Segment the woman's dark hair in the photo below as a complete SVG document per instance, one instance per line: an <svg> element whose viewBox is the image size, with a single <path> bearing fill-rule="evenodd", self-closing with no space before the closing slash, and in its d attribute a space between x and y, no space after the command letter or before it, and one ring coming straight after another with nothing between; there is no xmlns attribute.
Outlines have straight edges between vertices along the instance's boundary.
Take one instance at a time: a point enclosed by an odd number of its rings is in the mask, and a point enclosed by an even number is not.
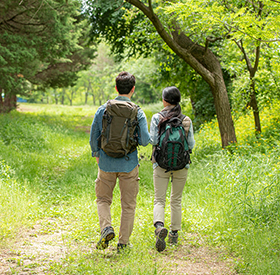
<svg viewBox="0 0 280 275"><path fill-rule="evenodd" d="M135 85L135 79L134 75L131 74L127 72L121 72L116 78L116 86L119 93L120 94L129 94L129 93Z"/></svg>
<svg viewBox="0 0 280 275"><path fill-rule="evenodd" d="M178 117L181 113L181 107L179 103L181 99L181 94L178 88L174 86L170 86L172 87L167 87L163 90L162 95L162 97L164 100L172 105L176 105L166 114L166 116L161 119L158 126L160 130L161 123L162 124L166 121L174 117Z"/></svg>

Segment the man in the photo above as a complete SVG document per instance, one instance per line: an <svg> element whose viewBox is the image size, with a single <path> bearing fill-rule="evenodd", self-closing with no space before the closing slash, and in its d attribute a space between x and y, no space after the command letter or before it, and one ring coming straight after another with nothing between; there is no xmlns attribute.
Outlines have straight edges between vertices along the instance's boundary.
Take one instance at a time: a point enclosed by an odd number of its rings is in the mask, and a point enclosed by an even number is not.
<svg viewBox="0 0 280 275"><path fill-rule="evenodd" d="M90 140L90 144L92 152L92 156L95 157L98 164L98 175L95 186L97 207L101 232L101 236L96 247L98 249L104 249L108 247L108 243L115 237L115 233L111 223L111 219L110 206L112 202L113 191L116 184L117 177L119 180L119 184L121 195L121 208L122 206L121 220L119 233L118 250L122 249L128 245L130 237L132 233L135 214L136 200L139 188L138 166L139 168L137 149L123 157L117 158L112 157L105 153L99 146L98 140L102 131L102 121L104 113L108 103L103 104L105 105L100 106L96 113L91 127ZM135 89L135 77L131 74L127 72L121 72L116 78L116 89L119 95L114 99L117 101L125 101L130 102ZM146 116L142 110L138 107L137 114L138 127L137 132L137 137L139 145L146 146L149 144L150 137L147 124Z"/></svg>

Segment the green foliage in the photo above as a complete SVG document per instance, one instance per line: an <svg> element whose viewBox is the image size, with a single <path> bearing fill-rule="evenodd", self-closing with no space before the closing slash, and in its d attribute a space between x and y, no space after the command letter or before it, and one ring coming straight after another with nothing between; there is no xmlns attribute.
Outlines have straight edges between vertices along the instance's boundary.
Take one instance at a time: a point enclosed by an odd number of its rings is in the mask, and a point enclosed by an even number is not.
<svg viewBox="0 0 280 275"><path fill-rule="evenodd" d="M279 97L278 70L271 70L271 65L267 54L263 55L266 50L275 52L273 48L280 49L278 40L280 28L279 21L279 10L277 1L268 0L255 3L243 1L198 1L185 0L172 2L153 1L152 5L155 13L167 31L172 33L174 20L176 21L185 35L206 49L210 49L222 61L226 85L229 93L233 108L240 110L245 108L250 102L250 95L257 93L257 108L261 109L267 105L266 103L276 96ZM96 26L93 33L98 36L102 35L112 46L113 51L126 56L136 56L143 54L159 56L160 71L156 73L168 87L173 81L183 91L193 95L192 101L195 115L195 123L197 129L203 121L210 121L215 113L214 105L208 98L212 98L209 87L202 83L201 79L192 73L185 77L181 75L189 70L179 62L174 62L174 53L169 47L163 44L158 34L144 16L132 6L128 5L127 1L117 1L107 4L96 1L87 0L88 12L92 22L103 22ZM261 61L256 54L257 46L261 46ZM144 1L139 1L143 6L148 4ZM252 70L258 71L256 75L252 75ZM253 91L252 82L256 84ZM244 56L248 57L246 63ZM231 79L226 75L230 75Z"/></svg>
<svg viewBox="0 0 280 275"><path fill-rule="evenodd" d="M36 211L38 206L38 201L36 197L31 193L25 183L21 184L14 179L15 171L9 166L6 163L0 156L0 194L1 192L0 201L0 241L3 245L7 240L15 235L18 229L28 225L31 217L36 215ZM1 143L0 147L3 148Z"/></svg>
<svg viewBox="0 0 280 275"><path fill-rule="evenodd" d="M142 58L136 59L132 58L128 60L125 59L120 62L116 62L114 57L109 50L108 44L100 43L98 47L97 55L94 60L94 64L91 65L90 69L79 73L79 79L75 85L66 89L50 89L43 96L43 102L57 103L78 105L82 104L95 105L100 105L105 103L108 99L112 99L116 97L117 93L115 89L115 77L122 71L127 71L133 74L136 78L136 88L132 100L138 104L147 104L156 102L161 99L161 93L158 86L161 81L157 74L157 67L153 58ZM34 101L37 102L42 98L34 94Z"/></svg>
<svg viewBox="0 0 280 275"><path fill-rule="evenodd" d="M176 3L170 3L160 9L168 13L170 22L174 17L181 19L181 24L185 32L195 38L198 43L204 44L205 39L208 39L212 49L221 57L223 68L231 75L232 85L231 102L234 110L244 110L250 101L250 97L253 92L257 94L258 109L269 105L267 103L279 96L279 83L278 85L279 74L277 69L271 70L275 63L279 58L279 41L275 38L279 36L280 31L279 18L279 4L274 1L262 1L257 3L242 1L219 1L211 2L186 0ZM256 47L260 46L260 59L256 54ZM255 81L255 90L252 90L252 81Z"/></svg>
<svg viewBox="0 0 280 275"><path fill-rule="evenodd" d="M157 89L157 95L165 87L174 85L178 87L182 93L187 96L191 96L193 111L195 116L194 123L197 129L202 122L211 120L215 114L214 104L212 94L209 87L201 77L197 77L194 71L189 68L189 66L166 45L162 41L155 29L147 19L132 6L127 5L127 2L122 5L118 2L114 2L114 8L111 3L106 5L96 1L87 1L88 6L87 11L94 25L94 35L104 38L111 47L114 53L126 57L138 57L142 55L155 57L157 70L153 70L153 88ZM168 24L170 16L160 9L169 3L153 2L154 10L160 17L167 30L171 28ZM98 24L99 21L106 22L106 27ZM139 100L146 103L148 96ZM151 89L147 89L146 95L151 94ZM143 84L141 84L144 93L146 89ZM154 96L151 102L157 98ZM119 31L115 30L118 25ZM118 46L121 42L121 47Z"/></svg>
<svg viewBox="0 0 280 275"><path fill-rule="evenodd" d="M192 162L182 200L182 230L180 234L180 245L174 249L168 246L165 253L157 253L154 248L152 166L150 162L151 146L139 149L140 173L140 184L134 230L130 240L134 247L129 253L116 254L117 237L111 243L113 248L101 252L95 249L94 244L99 240L99 225L95 201L94 182L97 175L97 164L90 154L88 129L92 121L96 108L36 105L23 105L34 110L30 113L14 112L0 116L0 216L1 220L0 235L1 243L15 235L22 226L30 226L36 222L40 222L44 235L63 230L63 242L68 248L65 259L51 264L47 271L51 274L170 274L172 268L168 261L176 256L179 248L192 244L189 234L197 235L208 240L208 245L225 246L236 258L236 271L242 274L278 274L280 270L279 262L280 206L279 172L280 166L280 131L279 102L277 101L269 107L262 110L263 133L256 138L251 126L250 113L241 115L235 118L235 122L238 144L233 144L224 150L220 150L218 125L216 120L204 124L195 136L196 146L191 156ZM120 192L116 187L112 207L112 221L117 233L120 225ZM142 106L150 123L151 116L162 108L162 103ZM170 223L169 197L166 203L166 226ZM190 110L187 104L184 110ZM170 186L166 192L170 194Z"/></svg>
<svg viewBox="0 0 280 275"><path fill-rule="evenodd" d="M126 55L135 57L136 54L143 54L147 57L148 53L150 52L150 48L154 46L153 40L148 36L146 36L147 32L151 32L153 29L143 14L138 12L134 12L130 4L119 0L117 1L97 1L85 0L85 12L92 24L92 27L90 35L93 40L104 38L110 47L112 52L117 55L119 59ZM127 44L129 44L129 51L126 53Z"/></svg>
<svg viewBox="0 0 280 275"><path fill-rule="evenodd" d="M163 9L168 13L180 18L185 26L189 26L187 31L191 34L197 33L197 37L202 36L206 37L209 36L216 37L217 34L223 36L229 34L231 39L235 39L237 40L244 39L244 34L247 38L255 40L256 43L258 40L275 41L275 36L279 31L279 5L277 2L268 0L262 1L255 5L254 3L243 1L219 1L211 2L185 0L177 3L171 3Z"/></svg>
<svg viewBox="0 0 280 275"><path fill-rule="evenodd" d="M136 59L132 58L124 61L120 64L119 70L128 71L134 75L136 79L135 91L132 100L140 104L146 104L155 103L161 100L161 91L159 90L160 80L157 71L157 66L155 63L154 58L140 58Z"/></svg>
<svg viewBox="0 0 280 275"><path fill-rule="evenodd" d="M9 91L13 89L16 89L20 91L24 89L24 84L22 72L25 71L25 75L28 77L32 74L32 70L27 70L24 68L26 63L30 61L30 65L36 66L37 65L35 61L37 57L36 50L31 47L32 44L28 38L16 34L12 36L5 32L1 35L0 56L1 56L0 63L1 73L2 77L0 79L0 87L5 89Z"/></svg>
<svg viewBox="0 0 280 275"><path fill-rule="evenodd" d="M276 49L280 48L278 44L274 43L269 46L262 44L261 48L262 56L259 61L258 69L254 78L255 84L255 89L259 107L260 110L265 107L269 107L270 103L275 99L279 98L279 73L277 60L279 59L279 53ZM232 81L230 92L231 101L232 107L234 111L242 111L246 112L246 106L250 98L250 78L242 54L237 51L235 44L229 42L224 45L224 49L222 52L218 50L219 53L222 54L223 66L226 69L230 76Z"/></svg>
<svg viewBox="0 0 280 275"><path fill-rule="evenodd" d="M84 69L89 65L89 60L93 57L94 50L85 46L87 39L85 36L88 28L87 23L79 14L78 11L80 5L79 1L74 0L68 1L63 0L29 1L20 2L12 0L0 4L2 18L5 23L0 24L0 87L1 91L5 96L9 94L26 94L31 88L30 83L47 86L60 87L71 85L77 80L76 76L77 72Z"/></svg>
<svg viewBox="0 0 280 275"><path fill-rule="evenodd" d="M242 256L243 260L238 264L238 271L248 274L277 274L280 268L277 259L279 255L279 242L274 236L280 233L279 221L280 217L279 207L280 201L279 174L280 163L279 154L279 128L280 124L279 109L279 103L275 102L271 107L263 110L261 114L264 127L262 134L256 137L250 121L250 113L238 117L235 122L238 143L230 145L227 149L221 151L218 147L218 126L216 121L205 124L196 137L196 148L192 157L194 170L188 181L190 182L190 190L195 189L196 173L200 173L200 194L193 209L188 210L188 215L194 218L186 220L186 225L190 225L193 230L204 231L208 236L210 241L219 245L223 243L230 247L238 255Z"/></svg>

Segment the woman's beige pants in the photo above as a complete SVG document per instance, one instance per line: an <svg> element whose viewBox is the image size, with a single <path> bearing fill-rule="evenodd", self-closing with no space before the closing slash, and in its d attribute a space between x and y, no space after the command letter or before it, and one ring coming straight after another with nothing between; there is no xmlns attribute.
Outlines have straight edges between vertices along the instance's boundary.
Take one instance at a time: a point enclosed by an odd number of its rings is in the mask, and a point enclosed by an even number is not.
<svg viewBox="0 0 280 275"><path fill-rule="evenodd" d="M166 194L168 186L169 181L171 178L171 196L170 200L171 212L171 221L170 230L181 230L181 221L182 217L181 210L181 203L183 190L186 182L188 169L185 168L180 170L165 173L166 170L158 166L154 170L153 174L154 184L154 195L155 193L154 202L154 225L156 222L160 222L164 223L165 208L166 200Z"/></svg>

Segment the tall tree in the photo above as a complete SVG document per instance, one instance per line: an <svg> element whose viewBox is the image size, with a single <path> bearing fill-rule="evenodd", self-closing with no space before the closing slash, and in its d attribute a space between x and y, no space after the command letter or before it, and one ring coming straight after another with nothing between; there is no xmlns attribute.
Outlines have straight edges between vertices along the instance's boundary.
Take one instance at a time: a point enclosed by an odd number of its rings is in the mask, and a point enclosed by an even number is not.
<svg viewBox="0 0 280 275"><path fill-rule="evenodd" d="M259 65L261 56L261 51L270 43L279 42L280 26L280 2L272 0L252 1L220 0L213 2L199 0L194 2L189 0L185 0L171 5L165 9L170 15L174 14L182 20L186 19L184 25L184 29L188 29L193 33L199 33L201 37L206 37L207 44L208 43L224 40L224 43L219 45L220 47L219 51L223 59L223 44L228 43L228 40L234 41L242 55L247 69L247 73L250 79L248 93L245 97L248 98L247 105L251 107L254 115L255 127L256 133L261 132L261 127L258 102L257 97L256 82L255 80ZM200 41L201 39L197 34L196 38Z"/></svg>
<svg viewBox="0 0 280 275"><path fill-rule="evenodd" d="M201 76L196 73L189 65L176 55L165 50L160 50L156 55L156 62L160 65L159 72L156 77L163 87L174 85L178 87L183 96L190 99L194 116L192 120L195 129L198 129L203 122L212 120L216 114L214 102L209 85L203 80ZM226 76L226 72L224 72L225 77L224 77L227 87L229 86L230 82L230 78Z"/></svg>
<svg viewBox="0 0 280 275"><path fill-rule="evenodd" d="M76 0L48 0L40 1L26 0L22 1L12 0L0 1L0 92L4 94L4 99L0 99L0 112L8 111L16 107L16 95L26 93L28 83L53 87L60 87L73 85L78 71L87 67L90 63L89 61L93 54L94 50L85 47L85 32L82 31L85 24L79 16L79 11L80 3Z"/></svg>
<svg viewBox="0 0 280 275"><path fill-rule="evenodd" d="M125 35L128 35L134 31L133 27L135 26L139 17L137 12L132 14L136 20L131 20L131 24L127 26L124 16L125 12L121 11L122 6L131 9L124 4L129 3L141 11L148 18L155 28L157 33L173 52L181 58L195 70L209 84L214 100L223 148L233 142L236 142L236 138L228 96L219 59L215 55L209 48L208 44L204 45L200 45L191 39L191 34L186 33L181 26L179 18L176 18L176 15L167 17L162 8L168 3L157 1L153 4L151 0L146 4L140 0L114 1L114 7L111 1L94 1L88 0L87 3L91 6L90 13L95 14L92 17L93 24L96 17L100 23L100 18L111 16L111 20L115 21L113 28L126 29ZM112 30L108 32L108 26L103 33L108 34L107 38L110 40L114 34ZM118 16L113 16L114 11L122 12L121 20L118 20ZM93 25L93 30L98 29L98 25ZM145 47L146 43L140 44ZM145 39L145 37L140 39Z"/></svg>

